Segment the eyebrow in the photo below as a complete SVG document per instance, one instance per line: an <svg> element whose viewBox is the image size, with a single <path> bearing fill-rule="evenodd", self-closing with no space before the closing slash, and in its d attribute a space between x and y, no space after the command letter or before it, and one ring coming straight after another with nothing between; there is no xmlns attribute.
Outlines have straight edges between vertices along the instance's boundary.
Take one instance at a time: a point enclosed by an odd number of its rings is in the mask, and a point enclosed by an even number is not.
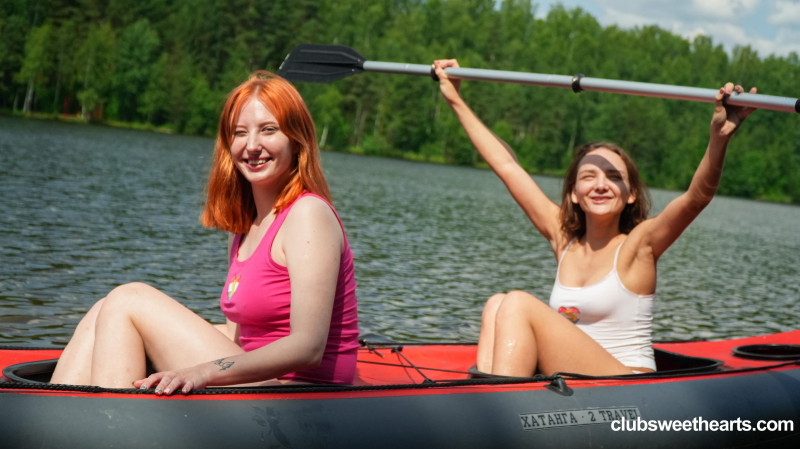
<svg viewBox="0 0 800 449"><path fill-rule="evenodd" d="M607 174L616 174L621 175L627 172L623 171L625 170L620 170L616 168L611 168L603 170L598 167L592 165L590 166L583 166L578 170L578 174L589 172L593 172L602 171Z"/></svg>
<svg viewBox="0 0 800 449"><path fill-rule="evenodd" d="M263 122L258 125L260 127L265 126L271 124L278 125L279 127L279 122L278 124L277 120L269 120L264 122ZM235 128L244 127L246 126L238 123L235 126Z"/></svg>

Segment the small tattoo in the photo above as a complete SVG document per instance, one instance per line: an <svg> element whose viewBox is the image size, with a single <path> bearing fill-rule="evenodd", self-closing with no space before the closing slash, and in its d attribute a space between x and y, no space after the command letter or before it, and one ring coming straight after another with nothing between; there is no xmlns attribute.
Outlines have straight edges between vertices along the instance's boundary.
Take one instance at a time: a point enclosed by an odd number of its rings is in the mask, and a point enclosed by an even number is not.
<svg viewBox="0 0 800 449"><path fill-rule="evenodd" d="M222 371L227 369L233 366L235 362L224 362L225 358L224 358L213 361L214 364L220 366L220 371Z"/></svg>

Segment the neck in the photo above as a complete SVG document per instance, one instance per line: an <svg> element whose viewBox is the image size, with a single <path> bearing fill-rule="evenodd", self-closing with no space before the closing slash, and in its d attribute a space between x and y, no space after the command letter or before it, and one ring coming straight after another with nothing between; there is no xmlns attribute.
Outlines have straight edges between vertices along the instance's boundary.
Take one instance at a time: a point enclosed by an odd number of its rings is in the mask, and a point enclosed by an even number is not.
<svg viewBox="0 0 800 449"><path fill-rule="evenodd" d="M284 183L278 183L280 184L266 186L262 185L251 185L253 197L257 212L253 225L258 226L272 213L278 198L286 184Z"/></svg>
<svg viewBox="0 0 800 449"><path fill-rule="evenodd" d="M278 198L279 192L271 190L260 189L253 186L253 198L257 210L257 214L253 224L258 227L271 213Z"/></svg>
<svg viewBox="0 0 800 449"><path fill-rule="evenodd" d="M586 215L586 233L584 237L584 242L590 246L592 250L604 248L611 240L621 234L619 227L620 215L615 215L611 217L594 217Z"/></svg>

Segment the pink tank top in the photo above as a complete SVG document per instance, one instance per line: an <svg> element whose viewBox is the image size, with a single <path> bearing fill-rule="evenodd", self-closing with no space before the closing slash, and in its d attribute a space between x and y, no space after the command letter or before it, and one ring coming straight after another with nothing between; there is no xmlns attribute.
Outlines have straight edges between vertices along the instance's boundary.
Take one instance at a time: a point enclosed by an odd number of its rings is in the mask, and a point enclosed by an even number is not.
<svg viewBox="0 0 800 449"><path fill-rule="evenodd" d="M229 274L220 301L222 310L226 317L240 326L240 345L247 353L290 335L291 287L288 269L276 263L271 256L271 248L276 235L296 201L282 210L275 219L252 255L245 261L239 261L237 256L242 234L236 235L231 249ZM344 246L341 258L328 339L322 362L317 368L283 375L281 379L320 383L352 384L355 376L359 333L357 313L356 286L352 253L345 235ZM297 197L313 196L326 201L317 195L307 192Z"/></svg>

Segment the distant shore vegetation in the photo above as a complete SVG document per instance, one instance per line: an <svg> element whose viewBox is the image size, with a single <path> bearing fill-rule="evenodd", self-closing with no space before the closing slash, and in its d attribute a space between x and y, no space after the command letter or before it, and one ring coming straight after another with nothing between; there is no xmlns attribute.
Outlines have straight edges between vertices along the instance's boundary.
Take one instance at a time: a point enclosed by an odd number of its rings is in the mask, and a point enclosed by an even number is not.
<svg viewBox="0 0 800 449"><path fill-rule="evenodd" d="M553 7L544 18L536 19L537 4L523 0L187 0L0 0L0 108L8 113L44 118L102 122L117 126L196 135L214 135L225 94L257 69L276 71L286 54L298 43L332 43L352 46L370 60L427 63L437 58L458 58L461 66L568 75L578 73L593 77L714 88L730 81L773 95L800 97L800 61L794 52L787 57L760 55L748 46L735 48L730 55L705 35L689 40L654 26L626 30L601 26L595 18L579 8ZM565 170L575 147L589 140L616 142L633 156L649 186L673 189L686 189L707 143L712 105L598 93L482 82L465 82L461 93L492 130L513 146L522 165L532 173L559 175ZM483 166L451 111L441 100L437 84L427 78L364 73L330 84L298 84L316 122L319 141L323 149L470 166ZM719 194L800 204L800 117L790 114L765 111L752 115L731 143Z"/></svg>

